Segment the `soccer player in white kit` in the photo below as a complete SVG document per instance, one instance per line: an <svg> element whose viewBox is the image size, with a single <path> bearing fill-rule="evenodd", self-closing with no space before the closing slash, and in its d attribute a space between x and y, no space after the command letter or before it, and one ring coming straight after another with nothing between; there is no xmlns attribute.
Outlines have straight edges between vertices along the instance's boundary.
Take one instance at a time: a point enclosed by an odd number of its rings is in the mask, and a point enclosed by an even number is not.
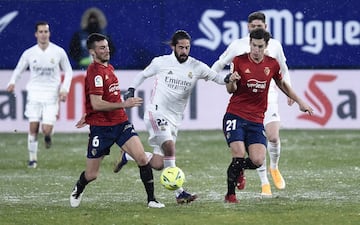
<svg viewBox="0 0 360 225"><path fill-rule="evenodd" d="M41 121L45 142L45 147L48 148L51 146L51 136L53 132L53 127L58 115L59 107L59 101L66 101L67 96L70 87L73 74L71 65L64 49L50 42L50 35L49 24L43 21L37 23L35 27L35 36L37 40L37 44L24 51L20 58L8 84L7 91L14 92L16 82L24 71L28 68L30 69L30 79L26 86L27 94L27 99L25 111L25 115L29 121L28 147L29 155L28 168L36 168L37 164L38 138ZM63 82L61 84L61 69L65 74Z"/></svg>
<svg viewBox="0 0 360 225"><path fill-rule="evenodd" d="M184 111L192 91L199 79L210 80L219 84L224 85L224 77L211 69L205 64L190 56L189 57L191 37L185 30L178 30L173 34L170 44L173 51L170 55L166 55L154 58L149 66L135 77L128 91L125 95L125 98L133 97L135 89L141 85L145 79L155 76L153 89L150 101L146 107L144 119L149 135L149 144L154 148L153 153L149 157L152 168L159 170L169 167L175 167L175 146L178 130L184 115ZM197 198L196 194L190 194L181 188L175 191L176 199L179 204L191 202ZM121 168L131 158L124 152L113 172L118 172Z"/></svg>
<svg viewBox="0 0 360 225"><path fill-rule="evenodd" d="M267 110L265 113L264 123L266 135L268 140L268 150L270 158L270 171L276 188L281 189L285 189L285 182L279 170L278 165L280 154L280 148L281 146L279 134L280 124L280 116L278 110L278 92L274 81L271 80L268 96L268 103ZM250 51L250 38L248 36L243 38L235 40L231 43L211 68L216 71L219 72L227 65L231 63L234 57ZM285 81L291 85L290 78L285 56L280 42L271 38L269 41L265 54L266 54L276 59L280 65L282 75L284 76ZM265 22L265 14L261 12L253 12L248 17L248 28L249 32L257 28L261 28L266 29L267 26ZM262 189L261 196L268 197L272 196L271 188L267 177L266 160L265 160L263 165L257 169L261 181ZM245 174L240 174L238 182L237 188L242 190L245 186ZM292 105L294 101L288 98L288 105Z"/></svg>

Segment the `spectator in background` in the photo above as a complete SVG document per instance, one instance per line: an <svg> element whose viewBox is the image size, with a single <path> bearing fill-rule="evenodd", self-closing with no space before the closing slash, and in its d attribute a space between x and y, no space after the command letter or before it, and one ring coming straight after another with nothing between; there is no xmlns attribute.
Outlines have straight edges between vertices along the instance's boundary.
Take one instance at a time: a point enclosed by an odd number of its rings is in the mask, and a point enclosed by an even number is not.
<svg viewBox="0 0 360 225"><path fill-rule="evenodd" d="M74 33L71 39L69 49L69 54L74 61L76 61L74 68L81 69L86 69L88 65L92 62L92 58L87 48L86 43L87 38L90 34L95 33L99 33L107 35L109 41L110 53L112 57L115 52L115 47L109 36L106 31L107 24L107 20L103 12L99 8L93 7L86 10L83 14L81 20L81 30Z"/></svg>
<svg viewBox="0 0 360 225"><path fill-rule="evenodd" d="M29 121L28 147L29 155L28 168L37 168L38 137L40 126L40 120L42 123L42 131L44 135L45 143L45 148L50 148L52 142L51 137L53 130L54 123L56 122L59 110L59 101L65 101L70 88L73 72L67 55L64 49L50 42L50 30L47 22L38 22L35 26L35 36L37 40L37 44L24 51L20 58L8 84L7 91L14 92L16 82L24 71L29 68L30 72L30 78L26 88L27 92L27 96L25 114ZM61 82L61 69L65 74L63 82Z"/></svg>

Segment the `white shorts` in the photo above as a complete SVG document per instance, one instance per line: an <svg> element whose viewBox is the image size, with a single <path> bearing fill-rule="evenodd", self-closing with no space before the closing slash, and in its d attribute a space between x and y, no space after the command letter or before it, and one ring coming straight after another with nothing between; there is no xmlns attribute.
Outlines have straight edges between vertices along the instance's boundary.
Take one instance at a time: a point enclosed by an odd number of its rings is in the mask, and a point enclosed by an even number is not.
<svg viewBox="0 0 360 225"><path fill-rule="evenodd" d="M33 101L31 101L31 100L27 102L25 111L24 115L28 118L29 122L40 122L40 121L44 124L52 125L56 122L59 110L59 103L57 102L50 103Z"/></svg>
<svg viewBox="0 0 360 225"><path fill-rule="evenodd" d="M178 128L166 119L166 118L163 114L158 111L146 111L144 115L144 120L147 130L149 134L149 138L148 139L149 145L153 147L153 153L156 154L164 156L163 150L161 149L161 145L166 141L170 140L174 141L175 144L176 142L177 135L178 131Z"/></svg>
<svg viewBox="0 0 360 225"><path fill-rule="evenodd" d="M280 118L278 100L278 92L273 90L274 91L269 91L268 98L268 103L267 110L265 113L264 121L264 125L265 127L268 123L276 121L280 122Z"/></svg>

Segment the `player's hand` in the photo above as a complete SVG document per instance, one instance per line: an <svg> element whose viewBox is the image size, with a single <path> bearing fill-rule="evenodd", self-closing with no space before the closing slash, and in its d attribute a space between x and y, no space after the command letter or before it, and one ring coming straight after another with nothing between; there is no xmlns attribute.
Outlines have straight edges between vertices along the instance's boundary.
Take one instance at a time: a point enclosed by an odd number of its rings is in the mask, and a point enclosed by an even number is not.
<svg viewBox="0 0 360 225"><path fill-rule="evenodd" d="M85 123L86 112L76 124L75 127L77 128L81 128L87 125L86 121Z"/></svg>
<svg viewBox="0 0 360 225"><path fill-rule="evenodd" d="M127 100L129 98L133 98L134 96L135 89L133 88L127 88L129 89L125 92L124 96L124 100Z"/></svg>
<svg viewBox="0 0 360 225"><path fill-rule="evenodd" d="M224 82L228 84L228 83L232 83L236 81L240 80L241 77L240 76L238 73L238 72L235 71L234 73L230 73L225 76L224 81Z"/></svg>
<svg viewBox="0 0 360 225"><path fill-rule="evenodd" d="M294 100L288 97L287 99L287 103L290 107L291 106L296 102Z"/></svg>
<svg viewBox="0 0 360 225"><path fill-rule="evenodd" d="M138 97L133 97L126 99L126 101L124 103L125 107L124 105L124 108L128 108L137 107L141 105L142 105L143 101L143 99Z"/></svg>
<svg viewBox="0 0 360 225"><path fill-rule="evenodd" d="M232 73L229 79L230 82L234 82L240 80L241 78L241 77L236 70L234 73Z"/></svg>
<svg viewBox="0 0 360 225"><path fill-rule="evenodd" d="M59 97L60 101L65 102L67 98L67 93L65 92L60 92Z"/></svg>
<svg viewBox="0 0 360 225"><path fill-rule="evenodd" d="M7 91L11 93L14 92L15 86L14 84L10 84L7 88Z"/></svg>
<svg viewBox="0 0 360 225"><path fill-rule="evenodd" d="M301 103L303 104L299 104L299 107L302 112L305 112L309 114L309 115L313 115L313 113L314 113L312 108L307 104L305 103Z"/></svg>

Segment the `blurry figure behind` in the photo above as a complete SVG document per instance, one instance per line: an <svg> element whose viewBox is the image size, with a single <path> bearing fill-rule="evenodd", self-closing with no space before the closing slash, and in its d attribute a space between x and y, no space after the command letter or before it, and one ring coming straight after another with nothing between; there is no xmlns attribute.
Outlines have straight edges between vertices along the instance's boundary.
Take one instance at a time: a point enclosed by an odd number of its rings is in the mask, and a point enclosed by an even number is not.
<svg viewBox="0 0 360 225"><path fill-rule="evenodd" d="M110 53L112 57L115 52L115 47L111 38L107 33L106 29L107 25L107 20L104 13L98 8L94 7L88 9L84 12L82 16L80 25L81 29L73 34L70 43L69 50L69 54L76 63L73 68L80 69L86 69L88 65L92 62L92 58L89 54L86 44L87 37L93 33L100 33L108 36L109 40Z"/></svg>

